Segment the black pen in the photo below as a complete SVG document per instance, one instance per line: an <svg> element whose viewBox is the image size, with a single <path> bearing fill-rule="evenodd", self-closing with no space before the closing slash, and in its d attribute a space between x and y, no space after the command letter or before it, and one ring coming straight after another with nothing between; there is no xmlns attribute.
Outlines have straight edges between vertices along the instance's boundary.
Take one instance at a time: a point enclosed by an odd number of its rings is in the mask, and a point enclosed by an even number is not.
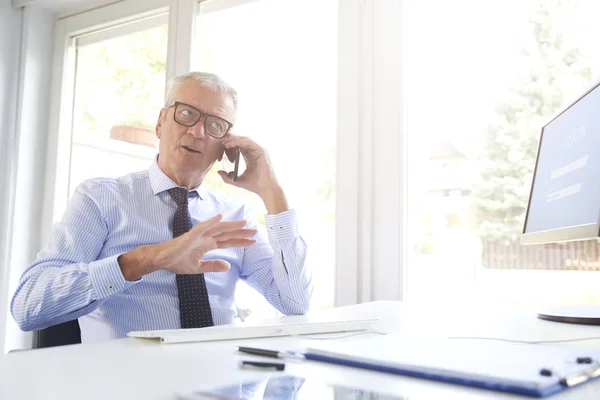
<svg viewBox="0 0 600 400"><path fill-rule="evenodd" d="M259 369L263 370L266 369L278 371L283 371L285 368L285 364L276 362L263 362L243 360L238 362L239 367L245 369Z"/></svg>
<svg viewBox="0 0 600 400"><path fill-rule="evenodd" d="M261 349L249 347L238 346L236 349L238 352L260 356L283 359L285 358L302 359L306 358L302 355L291 352Z"/></svg>

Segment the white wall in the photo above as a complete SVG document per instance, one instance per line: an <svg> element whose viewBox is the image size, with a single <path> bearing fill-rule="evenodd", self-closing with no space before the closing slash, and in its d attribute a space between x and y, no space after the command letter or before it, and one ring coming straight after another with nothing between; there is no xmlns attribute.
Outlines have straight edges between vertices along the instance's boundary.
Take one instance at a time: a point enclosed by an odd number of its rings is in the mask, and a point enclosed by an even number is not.
<svg viewBox="0 0 600 400"><path fill-rule="evenodd" d="M32 336L19 334L18 328L8 312L8 302L15 289L21 273L34 259L41 246L39 235L43 199L45 155L47 144L49 97L52 59L54 14L32 6L17 10L12 9L7 0L0 7L0 42L3 63L0 93L0 184L3 189L0 195L0 229L2 286L0 294L0 343L5 343L4 349L30 348Z"/></svg>

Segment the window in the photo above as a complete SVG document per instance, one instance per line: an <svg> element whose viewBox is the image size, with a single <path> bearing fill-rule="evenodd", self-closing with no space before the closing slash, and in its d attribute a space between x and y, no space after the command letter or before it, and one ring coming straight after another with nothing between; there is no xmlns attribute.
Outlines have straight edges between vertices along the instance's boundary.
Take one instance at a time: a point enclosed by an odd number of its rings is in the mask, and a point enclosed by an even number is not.
<svg viewBox="0 0 600 400"><path fill-rule="evenodd" d="M312 268L315 285L314 308L333 307L335 236L335 187L337 100L337 0L264 0L227 2L217 0L200 2L196 28L192 69L217 73L237 89L239 96L238 119L233 131L239 135L248 136L266 148L292 207L298 210L301 233L309 245L307 263ZM273 310L262 298L244 283L238 286L236 302L241 309L252 309L252 318L273 315ZM260 220L264 219L265 208L257 197L232 187L225 187L218 175L214 174L208 178L208 185L233 197L243 199L252 204Z"/></svg>
<svg viewBox="0 0 600 400"><path fill-rule="evenodd" d="M76 38L76 65L71 154L68 189L70 198L77 185L86 179L98 177L116 177L147 168L157 153L157 140L154 129L159 112L164 103L165 77L167 49L167 15L163 14Z"/></svg>
<svg viewBox="0 0 600 400"><path fill-rule="evenodd" d="M418 301L457 301L519 305L600 304L600 242L592 241L540 246L520 246L519 239L530 187L540 129L560 107L572 101L600 76L600 59L595 41L600 32L593 18L600 11L597 2L590 0L567 1L519 0L489 2L460 0L453 2L423 1L406 3L405 78L404 94L407 104L409 160L408 195L410 215L408 231L411 254L408 273L408 297Z"/></svg>

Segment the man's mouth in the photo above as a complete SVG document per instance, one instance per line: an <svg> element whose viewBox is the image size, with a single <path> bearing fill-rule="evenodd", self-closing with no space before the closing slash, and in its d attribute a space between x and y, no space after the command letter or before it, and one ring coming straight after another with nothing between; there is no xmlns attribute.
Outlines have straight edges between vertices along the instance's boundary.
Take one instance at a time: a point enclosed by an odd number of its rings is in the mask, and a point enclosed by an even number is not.
<svg viewBox="0 0 600 400"><path fill-rule="evenodd" d="M183 146L183 148L187 150L187 151L192 153L201 154L201 152L197 150L192 147L188 146Z"/></svg>

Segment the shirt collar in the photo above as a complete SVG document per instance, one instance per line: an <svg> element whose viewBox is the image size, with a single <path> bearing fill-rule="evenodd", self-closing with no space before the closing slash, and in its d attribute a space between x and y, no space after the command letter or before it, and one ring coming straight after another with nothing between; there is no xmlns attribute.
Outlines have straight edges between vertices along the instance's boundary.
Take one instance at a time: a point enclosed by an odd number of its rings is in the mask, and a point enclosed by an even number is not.
<svg viewBox="0 0 600 400"><path fill-rule="evenodd" d="M159 166L157 161L158 159L158 154L150 166L148 170L151 187L153 191L154 195L161 193L175 187L180 187L168 176L162 170ZM196 191L200 199L203 200L205 197L208 189L206 185L201 184L190 191Z"/></svg>

